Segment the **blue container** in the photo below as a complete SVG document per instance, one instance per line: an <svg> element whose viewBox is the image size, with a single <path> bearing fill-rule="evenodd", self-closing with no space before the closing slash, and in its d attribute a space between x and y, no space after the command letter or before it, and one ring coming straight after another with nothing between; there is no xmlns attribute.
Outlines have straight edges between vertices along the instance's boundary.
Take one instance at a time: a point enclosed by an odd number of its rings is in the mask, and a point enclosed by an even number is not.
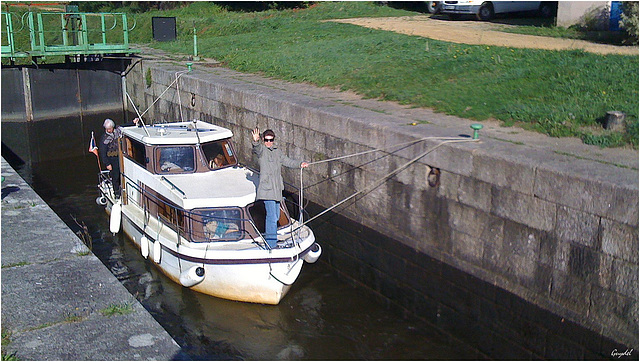
<svg viewBox="0 0 640 362"><path fill-rule="evenodd" d="M609 30L612 31L619 31L620 29L619 23L621 19L622 7L622 2L620 1L612 1L611 4L610 18L609 25Z"/></svg>

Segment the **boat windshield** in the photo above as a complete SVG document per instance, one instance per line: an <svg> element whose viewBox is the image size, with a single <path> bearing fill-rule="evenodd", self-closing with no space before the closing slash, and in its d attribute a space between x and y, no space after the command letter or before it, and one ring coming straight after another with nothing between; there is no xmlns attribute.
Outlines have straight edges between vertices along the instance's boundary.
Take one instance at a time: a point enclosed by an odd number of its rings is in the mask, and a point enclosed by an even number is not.
<svg viewBox="0 0 640 362"><path fill-rule="evenodd" d="M243 236L243 222L241 209L237 208L221 208L219 209L198 210L198 212L191 215L192 219L192 240L197 241L235 241L240 240Z"/></svg>
<svg viewBox="0 0 640 362"><path fill-rule="evenodd" d="M195 157L194 148L191 146L168 146L166 147L158 147L156 150L156 158L158 161L156 168L157 172L162 173L192 173L195 169Z"/></svg>
<svg viewBox="0 0 640 362"><path fill-rule="evenodd" d="M210 169L215 169L231 165L236 165L237 161L230 142L227 140L217 140L219 141L209 142L202 145L202 149L206 158L208 165Z"/></svg>

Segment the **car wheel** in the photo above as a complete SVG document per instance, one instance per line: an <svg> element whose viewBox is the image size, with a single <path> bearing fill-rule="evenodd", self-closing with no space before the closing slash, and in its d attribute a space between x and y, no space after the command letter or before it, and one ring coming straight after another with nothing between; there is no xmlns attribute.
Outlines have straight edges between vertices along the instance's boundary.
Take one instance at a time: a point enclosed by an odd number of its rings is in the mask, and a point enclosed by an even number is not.
<svg viewBox="0 0 640 362"><path fill-rule="evenodd" d="M494 15L494 10L492 4L488 2L484 2L480 7L477 14L477 18L480 20L484 21L488 21L492 19Z"/></svg>
<svg viewBox="0 0 640 362"><path fill-rule="evenodd" d="M436 14L440 13L441 7L441 2L439 1L428 1L427 4L427 8L428 12L432 14Z"/></svg>

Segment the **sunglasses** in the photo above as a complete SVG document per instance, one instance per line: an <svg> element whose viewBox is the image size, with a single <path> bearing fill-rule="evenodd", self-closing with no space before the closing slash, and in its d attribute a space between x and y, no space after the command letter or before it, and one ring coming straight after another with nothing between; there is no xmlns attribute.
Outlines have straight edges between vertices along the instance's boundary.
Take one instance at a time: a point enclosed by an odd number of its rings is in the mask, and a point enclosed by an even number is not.
<svg viewBox="0 0 640 362"><path fill-rule="evenodd" d="M274 140L274 138L264 138L264 140L263 138L264 142L273 142Z"/></svg>

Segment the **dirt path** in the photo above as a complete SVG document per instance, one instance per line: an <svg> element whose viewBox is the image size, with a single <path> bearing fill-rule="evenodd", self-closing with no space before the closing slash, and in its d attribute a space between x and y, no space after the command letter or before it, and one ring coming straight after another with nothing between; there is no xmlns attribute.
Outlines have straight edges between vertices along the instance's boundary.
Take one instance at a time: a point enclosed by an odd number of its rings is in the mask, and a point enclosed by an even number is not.
<svg viewBox="0 0 640 362"><path fill-rule="evenodd" d="M359 18L332 20L337 22L353 24L371 28L392 31L405 34L426 37L433 39L457 43L477 45L487 45L520 48L532 48L552 50L564 50L581 49L585 51L600 54L639 55L638 46L630 47L599 44L581 40L566 39L517 34L502 32L494 29L509 27L507 25L473 21L454 21L435 19L423 15L408 17L370 18Z"/></svg>

